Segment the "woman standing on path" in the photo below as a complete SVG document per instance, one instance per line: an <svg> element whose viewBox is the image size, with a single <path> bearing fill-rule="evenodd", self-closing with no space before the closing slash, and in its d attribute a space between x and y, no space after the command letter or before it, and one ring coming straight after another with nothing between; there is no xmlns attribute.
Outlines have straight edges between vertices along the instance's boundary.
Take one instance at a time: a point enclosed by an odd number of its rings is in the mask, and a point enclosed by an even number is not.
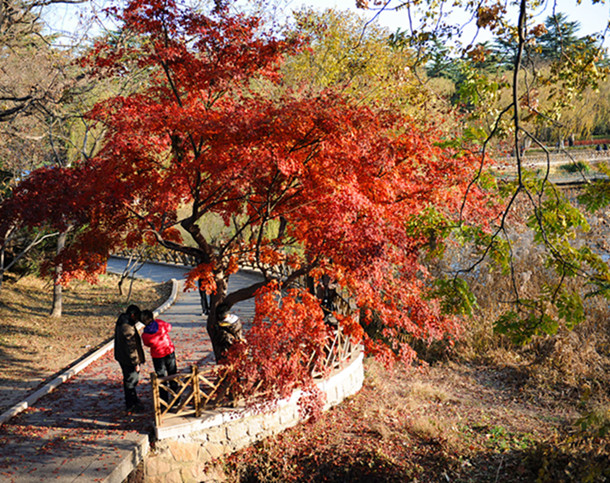
<svg viewBox="0 0 610 483"><path fill-rule="evenodd" d="M176 374L177 369L174 345L169 335L172 325L160 319L155 319L151 310L144 310L142 313L142 321L146 326L143 331L142 338L144 345L150 348L151 354L156 375L160 377ZM161 399L168 403L168 396L167 391L161 389L160 394ZM171 381L170 386L175 393L177 389L177 382Z"/></svg>

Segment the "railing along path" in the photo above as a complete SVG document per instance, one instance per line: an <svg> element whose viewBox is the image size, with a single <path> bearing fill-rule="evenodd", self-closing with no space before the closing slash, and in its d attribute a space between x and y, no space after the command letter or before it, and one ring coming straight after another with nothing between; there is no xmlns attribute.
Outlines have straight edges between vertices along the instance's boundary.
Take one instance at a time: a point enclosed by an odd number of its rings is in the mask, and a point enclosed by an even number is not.
<svg viewBox="0 0 610 483"><path fill-rule="evenodd" d="M232 398L228 387L224 384L229 368L221 365L202 368L192 365L190 371L164 377L158 377L155 373L151 374L155 423L158 427L162 425L165 418L179 416L189 416L200 417L205 409L211 409L231 406L235 402ZM332 335L327 338L323 352L323 360L316 360L314 353L309 361L309 365L313 379L320 379L335 371L340 369L358 353L360 347L351 341L352 340L339 329L334 331ZM168 396L165 401L160 395L165 391ZM260 393L253 397L260 397Z"/></svg>
<svg viewBox="0 0 610 483"><path fill-rule="evenodd" d="M525 166L543 166L548 164L553 165L569 164L575 162L586 162L595 164L597 163L610 161L610 151L604 150L599 151L591 149L592 150L575 150L555 152L550 152L548 155L544 153L539 153L533 154L527 153L521 157L521 163ZM508 157L496 156L497 165L504 165L515 166L517 163L516 157Z"/></svg>

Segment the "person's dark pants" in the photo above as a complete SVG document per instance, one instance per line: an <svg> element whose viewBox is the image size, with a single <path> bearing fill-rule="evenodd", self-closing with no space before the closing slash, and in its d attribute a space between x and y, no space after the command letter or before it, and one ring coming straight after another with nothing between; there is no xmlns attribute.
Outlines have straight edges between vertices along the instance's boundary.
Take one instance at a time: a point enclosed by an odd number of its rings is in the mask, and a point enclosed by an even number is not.
<svg viewBox="0 0 610 483"><path fill-rule="evenodd" d="M161 378L169 375L173 375L177 373L177 369L175 353L174 352L162 358L153 358L153 363L156 375ZM161 399L165 401L166 403L169 402L169 396L167 390L161 389L159 394ZM178 385L176 381L171 381L170 384L171 389L176 393L178 389Z"/></svg>
<svg viewBox="0 0 610 483"><path fill-rule="evenodd" d="M139 381L139 374L136 370L136 366L132 364L126 364L120 363L123 375L123 383L125 398L126 408L129 410L140 403L137 395L136 388Z"/></svg>
<svg viewBox="0 0 610 483"><path fill-rule="evenodd" d="M202 314L207 316L210 312L210 302L207 294L205 290L203 290L201 280L199 280L198 283L198 287L201 301L202 309Z"/></svg>

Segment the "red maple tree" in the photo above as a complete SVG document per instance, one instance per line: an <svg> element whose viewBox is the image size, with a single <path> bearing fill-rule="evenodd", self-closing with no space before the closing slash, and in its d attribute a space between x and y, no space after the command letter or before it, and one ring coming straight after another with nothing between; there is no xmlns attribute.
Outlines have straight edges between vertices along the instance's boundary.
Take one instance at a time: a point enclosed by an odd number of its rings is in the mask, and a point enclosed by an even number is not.
<svg viewBox="0 0 610 483"><path fill-rule="evenodd" d="M28 225L73 223L80 230L61 258L66 276L92 274L102 269L109 253L148 242L194 256L200 263L190 272L187 287L193 289L198 280L211 297L212 309L221 303L232 304L257 296L257 312L248 347L252 359L285 358L275 367L302 367L302 360L293 358L303 345L320 341L326 331L323 309L298 284L307 276L314 286L330 279L342 297L360 308L355 314L335 313L344 331L365 342L368 351L384 358L413 359L410 338L432 340L456 333L459 325L428 297L429 275L421 259L430 246L430 217L448 224L493 217L486 193L475 185L468 187L480 162L474 154L455 149L435 126L417 124L399 114L359 104L329 90L311 98L286 89L276 98L255 87L254 78L281 82L278 68L282 58L299 45L264 33L258 19L230 13L222 7L208 15L181 8L172 0L134 0L120 13L124 33L136 34L135 41L99 42L88 60L103 76L123 76L130 69L140 68L147 74L137 93L100 102L90 114L107 129L104 145L95 158L70 169L45 169L32 173L14 194L12 208ZM228 281L242 263L258 268L262 279L249 287L229 292ZM207 324L213 343L218 326L213 309ZM210 234L206 227L215 220L222 220L224 227ZM373 320L379 327L374 338L363 331Z"/></svg>

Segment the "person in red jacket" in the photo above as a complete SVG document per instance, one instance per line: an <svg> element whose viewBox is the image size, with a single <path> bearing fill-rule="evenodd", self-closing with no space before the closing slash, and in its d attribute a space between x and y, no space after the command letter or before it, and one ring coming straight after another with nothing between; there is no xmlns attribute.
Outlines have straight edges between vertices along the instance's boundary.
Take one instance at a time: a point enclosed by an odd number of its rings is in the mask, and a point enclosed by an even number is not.
<svg viewBox="0 0 610 483"><path fill-rule="evenodd" d="M146 325L142 334L142 341L145 346L149 347L155 371L158 377L167 377L165 376L176 374L177 369L174 345L169 335L172 325L160 319L154 319L153 313L149 310L143 310L141 313L141 321ZM166 403L169 402L167 391L161 389L160 396ZM176 382L171 382L170 387L175 393L178 386Z"/></svg>

